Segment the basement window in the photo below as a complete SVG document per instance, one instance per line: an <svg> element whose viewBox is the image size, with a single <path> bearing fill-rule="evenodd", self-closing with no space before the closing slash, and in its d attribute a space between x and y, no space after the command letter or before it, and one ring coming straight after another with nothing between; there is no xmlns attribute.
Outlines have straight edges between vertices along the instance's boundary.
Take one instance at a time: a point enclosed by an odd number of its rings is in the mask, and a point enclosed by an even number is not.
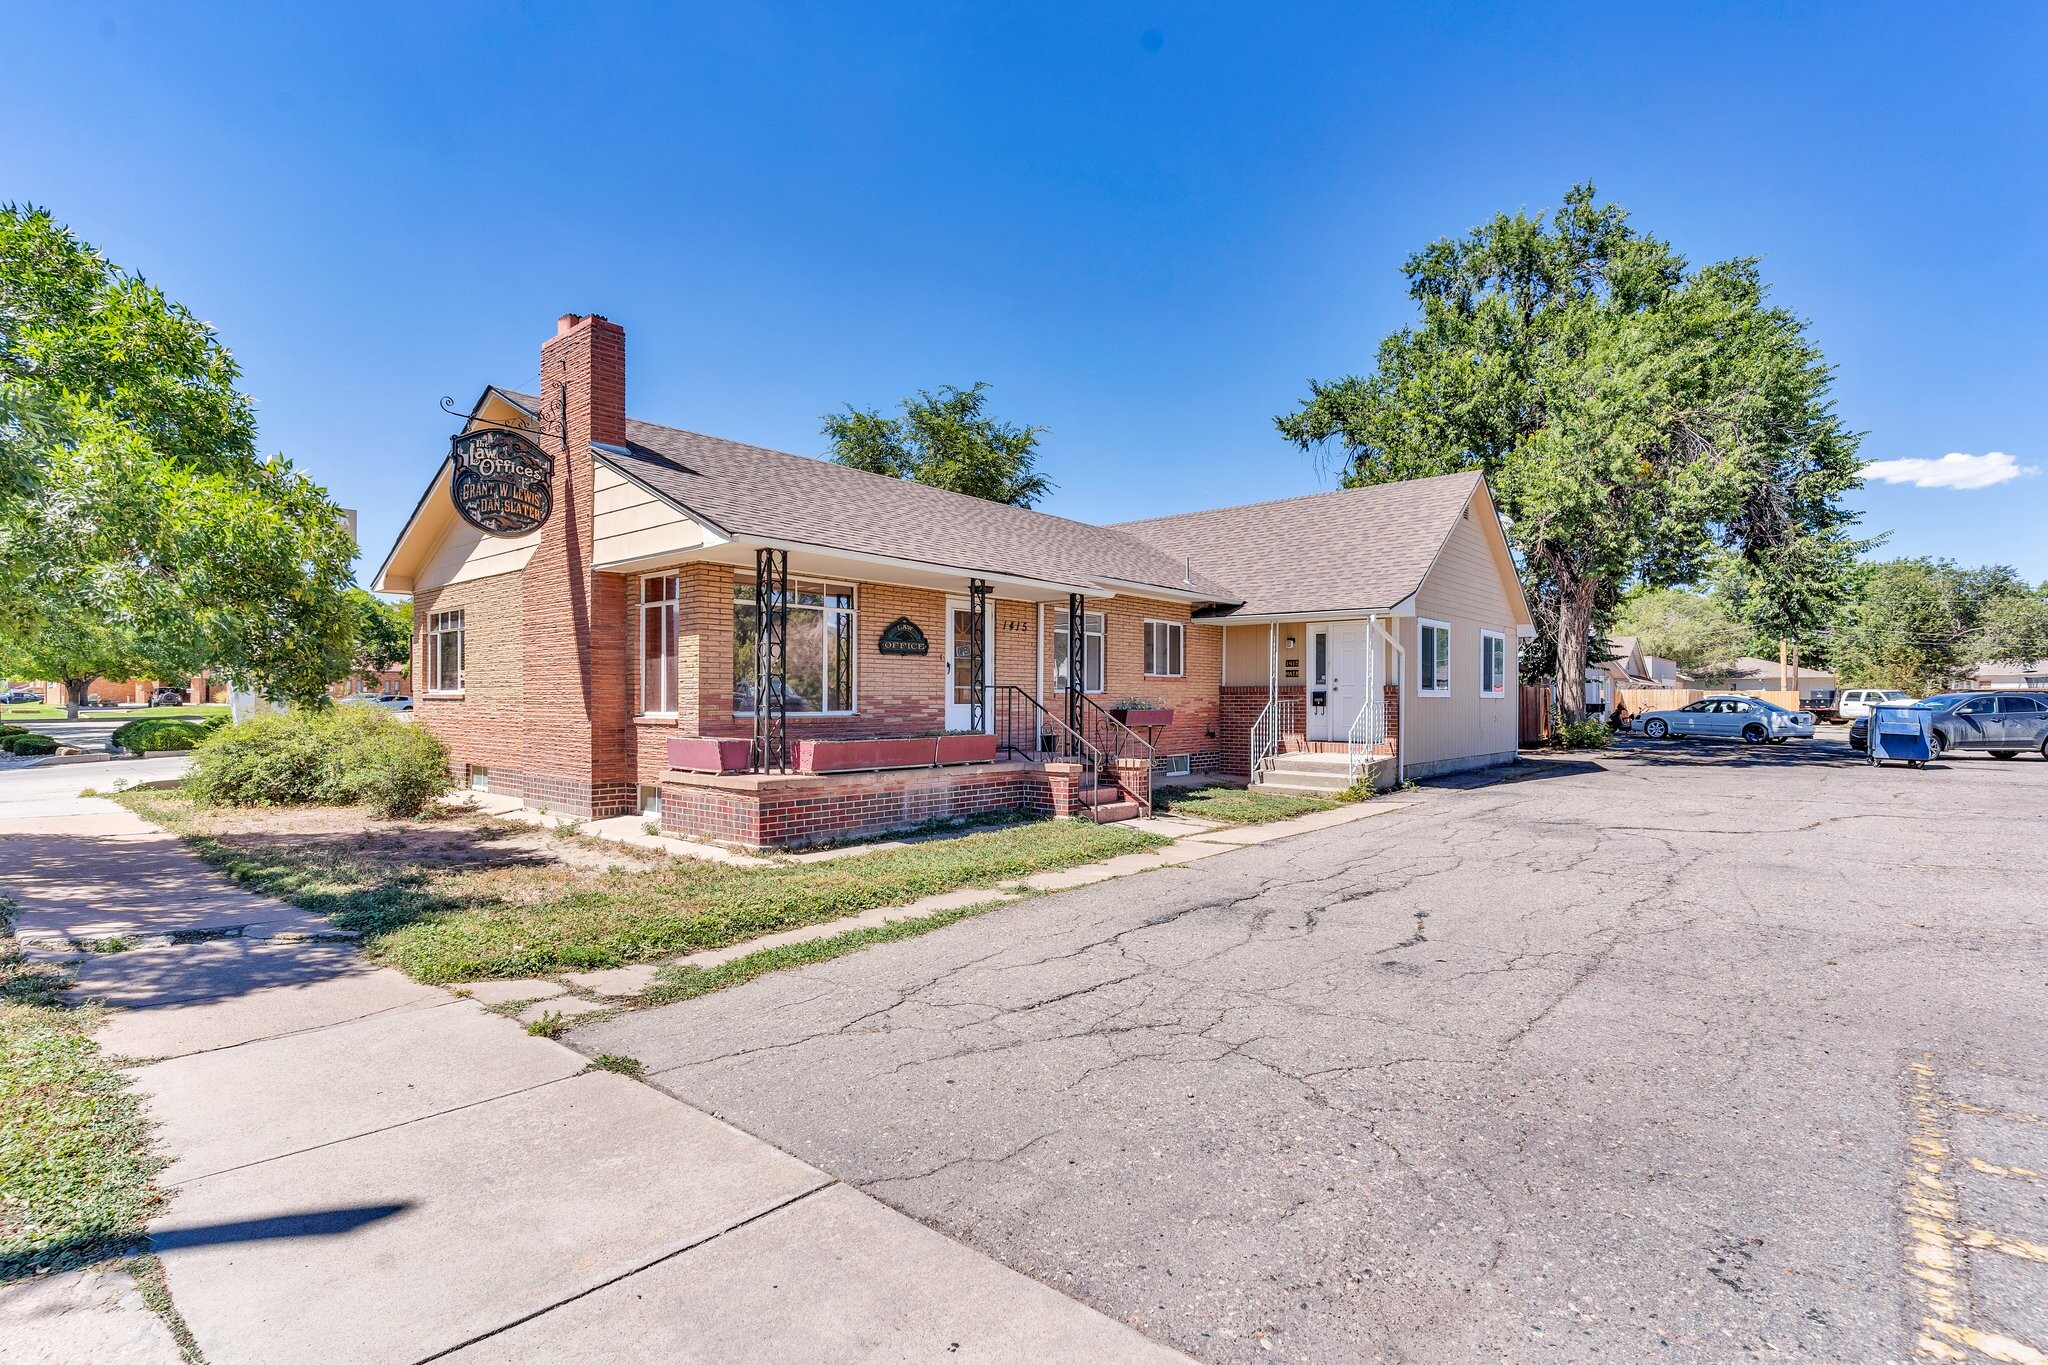
<svg viewBox="0 0 2048 1365"><path fill-rule="evenodd" d="M1191 755L1183 753L1162 756L1160 760L1160 771L1162 776L1185 776L1191 774Z"/></svg>
<svg viewBox="0 0 2048 1365"><path fill-rule="evenodd" d="M486 792L490 791L488 767L478 765L467 765L465 774L467 787L472 791Z"/></svg>

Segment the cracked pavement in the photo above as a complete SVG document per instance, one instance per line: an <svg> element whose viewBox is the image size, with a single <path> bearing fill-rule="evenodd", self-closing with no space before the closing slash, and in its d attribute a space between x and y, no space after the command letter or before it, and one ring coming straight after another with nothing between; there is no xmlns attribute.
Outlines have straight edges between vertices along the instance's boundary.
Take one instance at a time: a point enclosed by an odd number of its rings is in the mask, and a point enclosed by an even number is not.
<svg viewBox="0 0 2048 1365"><path fill-rule="evenodd" d="M575 1031L579 1048L637 1056L652 1082L988 1254L1206 1361L1728 1359L1756 1353L1815 1360L1906 1359L1919 1321L1901 1203L1913 1123L1908 1068L1918 1060L2048 1077L2043 886L2048 884L2048 763L1963 757L1924 772L1866 768L1826 741L1768 751L1674 744L1526 764L1509 783L1430 792L1406 811L1015 905L928 935ZM1983 1274L1968 1291L2015 1339L2048 1342L2048 1280ZM2009 1232L2048 1244L2039 1190Z"/></svg>

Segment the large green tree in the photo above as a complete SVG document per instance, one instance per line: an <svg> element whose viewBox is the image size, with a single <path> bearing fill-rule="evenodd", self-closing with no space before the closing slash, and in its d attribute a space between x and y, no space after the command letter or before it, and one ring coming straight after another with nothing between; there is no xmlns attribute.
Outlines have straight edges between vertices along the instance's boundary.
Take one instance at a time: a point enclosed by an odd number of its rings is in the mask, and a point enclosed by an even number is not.
<svg viewBox="0 0 2048 1365"><path fill-rule="evenodd" d="M1030 507L1054 487L1036 468L1036 443L1044 427L1019 427L1001 421L986 413L986 382L962 390L950 386L903 400L900 418L851 407L823 418L823 430L830 442L834 460L868 472L911 480L997 502Z"/></svg>
<svg viewBox="0 0 2048 1365"><path fill-rule="evenodd" d="M73 681L112 671L174 677L206 669L279 698L311 700L350 669L354 622L346 592L354 548L341 514L324 491L280 457L257 454L253 416L232 357L207 326L135 274L121 270L39 208L0 205L0 670Z"/></svg>
<svg viewBox="0 0 2048 1365"><path fill-rule="evenodd" d="M377 683L384 671L409 662L413 631L413 607L409 600L388 602L360 588L351 588L348 595L355 620L356 677L366 682Z"/></svg>
<svg viewBox="0 0 2048 1365"><path fill-rule="evenodd" d="M1613 621L1616 634L1636 637L1643 653L1669 659L1686 675L1701 675L1723 670L1749 647L1752 638L1749 630L1717 595L1678 588L1645 589L1629 596L1621 605Z"/></svg>
<svg viewBox="0 0 2048 1365"><path fill-rule="evenodd" d="M1827 398L1831 372L1797 316L1769 304L1756 260L1738 259L1694 269L1665 242L1633 230L1624 211L1581 184L1553 215L1501 214L1463 238L1439 240L1411 257L1403 267L1421 319L1384 340L1372 374L1314 383L1298 410L1275 418L1281 433L1307 450L1337 449L1347 485L1373 484L1466 470L1484 472L1499 499L1567 717L1583 715L1582 676L1592 643L1630 587L1693 583L1724 554L1740 560L1756 595L1753 629L1797 636L1819 628L1838 599L1843 574L1858 548L1839 496L1858 483L1857 437L1839 423Z"/></svg>
<svg viewBox="0 0 2048 1365"><path fill-rule="evenodd" d="M1961 685L1979 662L2012 663L2048 658L2048 594L2028 585L2009 566L1963 568L1948 560L1903 558L1867 566L1859 575L1858 591L1838 610L1830 644L1830 657L1843 685L1891 687L1922 694Z"/></svg>

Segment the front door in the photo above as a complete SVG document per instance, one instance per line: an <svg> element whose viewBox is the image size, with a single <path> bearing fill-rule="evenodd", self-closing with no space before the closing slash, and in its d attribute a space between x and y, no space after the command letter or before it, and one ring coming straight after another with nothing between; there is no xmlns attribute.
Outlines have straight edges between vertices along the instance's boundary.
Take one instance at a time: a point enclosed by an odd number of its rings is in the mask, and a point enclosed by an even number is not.
<svg viewBox="0 0 2048 1365"><path fill-rule="evenodd" d="M975 682L972 654L972 614L966 599L949 599L947 611L946 648L946 686L945 723L947 730L973 730L972 705ZM983 620L984 632L982 656L983 682L988 683L993 678L993 601ZM994 697L988 694L981 730L990 733L994 730Z"/></svg>
<svg viewBox="0 0 2048 1365"><path fill-rule="evenodd" d="M1349 739L1351 727L1368 698L1371 677L1368 659L1368 623L1354 620L1312 627L1310 634L1311 656L1308 735L1312 740L1343 741ZM1314 704L1318 692L1326 703L1319 709Z"/></svg>

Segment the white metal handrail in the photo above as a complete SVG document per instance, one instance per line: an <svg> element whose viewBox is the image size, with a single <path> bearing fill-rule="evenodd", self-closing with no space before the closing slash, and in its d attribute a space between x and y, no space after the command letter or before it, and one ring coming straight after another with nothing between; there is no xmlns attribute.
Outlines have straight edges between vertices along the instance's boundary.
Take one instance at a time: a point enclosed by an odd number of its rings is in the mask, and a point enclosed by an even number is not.
<svg viewBox="0 0 2048 1365"><path fill-rule="evenodd" d="M1368 772L1386 739L1384 697L1376 687L1360 708L1347 734L1347 774L1350 781L1357 782L1362 770Z"/></svg>
<svg viewBox="0 0 2048 1365"><path fill-rule="evenodd" d="M1262 780L1264 765L1278 745L1278 701L1268 703L1254 723L1250 735L1249 781L1255 785Z"/></svg>

